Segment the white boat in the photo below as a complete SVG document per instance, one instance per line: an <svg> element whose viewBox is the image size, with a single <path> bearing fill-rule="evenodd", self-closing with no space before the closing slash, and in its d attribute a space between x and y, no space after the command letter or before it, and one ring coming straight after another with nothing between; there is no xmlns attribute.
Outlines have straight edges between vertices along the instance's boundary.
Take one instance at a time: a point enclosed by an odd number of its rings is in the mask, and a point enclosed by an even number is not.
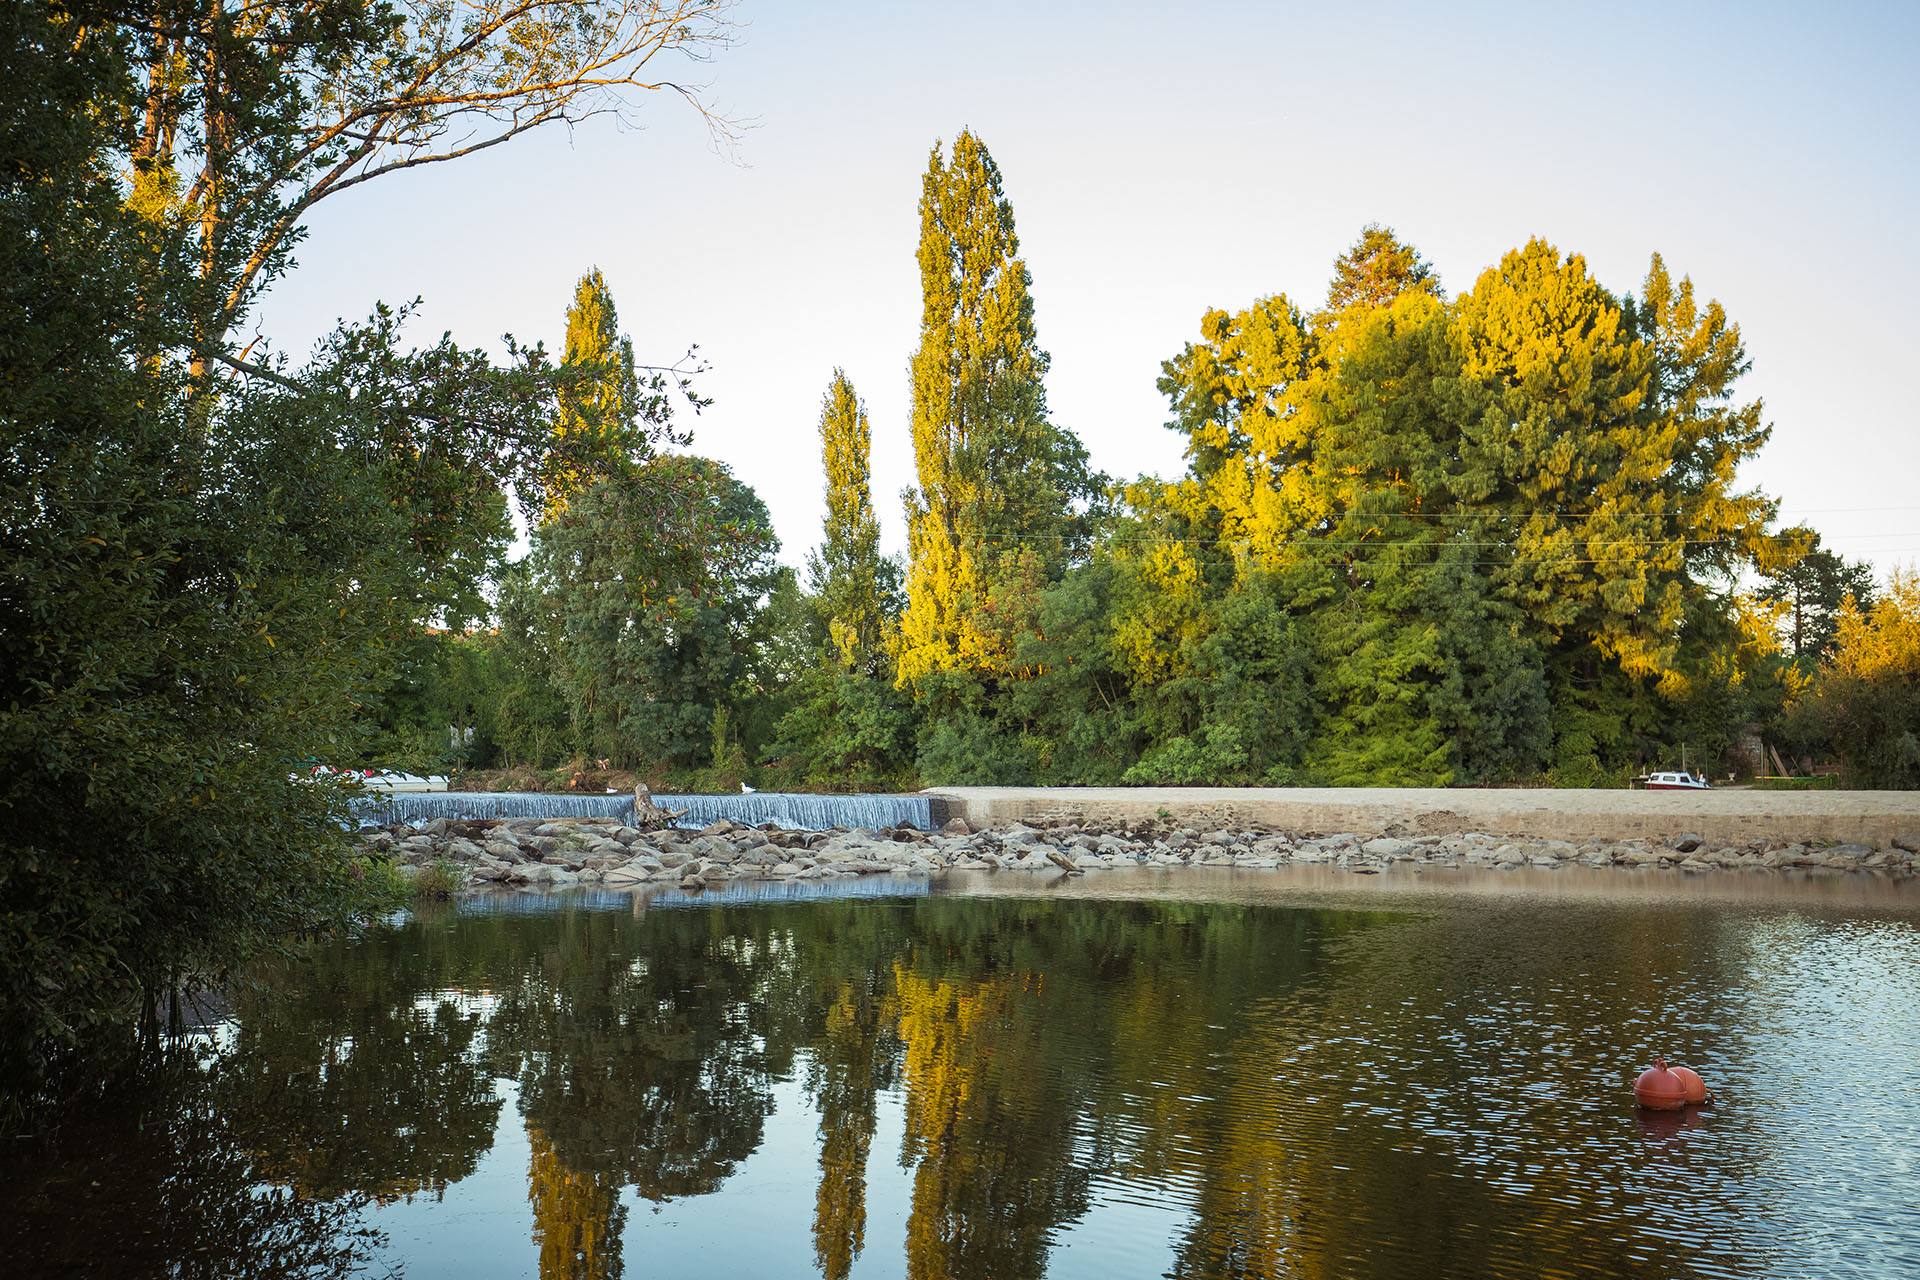
<svg viewBox="0 0 1920 1280"><path fill-rule="evenodd" d="M1653 772L1640 780L1645 790L1675 790L1702 791L1712 789L1704 776L1697 778L1686 772Z"/></svg>

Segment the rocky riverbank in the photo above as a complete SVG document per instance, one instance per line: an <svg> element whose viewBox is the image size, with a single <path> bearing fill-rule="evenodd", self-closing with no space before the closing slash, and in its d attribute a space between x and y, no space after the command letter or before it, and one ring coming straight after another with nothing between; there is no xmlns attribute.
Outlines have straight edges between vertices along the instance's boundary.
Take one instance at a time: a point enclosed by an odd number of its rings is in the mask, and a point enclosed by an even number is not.
<svg viewBox="0 0 1920 1280"><path fill-rule="evenodd" d="M1920 838L1896 837L1887 845L1751 842L1741 845L1711 845L1694 834L1667 840L1552 840L1465 833L1408 837L1346 832L1314 836L1238 825L1204 831L1163 821L1125 824L1070 820L1034 826L1017 823L975 832L964 819L953 819L936 834L913 829L797 831L747 827L722 820L700 831L638 830L614 819L437 820L420 829L400 826L362 836L369 849L386 854L403 876L412 879L443 859L460 867L469 888L557 888L587 884L616 888L658 883L694 889L742 880L808 880L876 874L929 877L950 869L1085 874L1120 868L1196 866L1258 870L1293 864L1321 865L1359 875L1376 874L1393 864L1508 869L1576 866L1669 869L1679 872L1820 868L1900 879L1920 873Z"/></svg>

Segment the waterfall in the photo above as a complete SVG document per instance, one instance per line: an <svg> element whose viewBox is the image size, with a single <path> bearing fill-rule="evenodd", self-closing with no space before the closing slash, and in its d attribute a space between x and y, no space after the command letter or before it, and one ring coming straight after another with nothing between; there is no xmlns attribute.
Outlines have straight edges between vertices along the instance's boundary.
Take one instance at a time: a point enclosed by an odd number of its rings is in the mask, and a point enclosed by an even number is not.
<svg viewBox="0 0 1920 1280"><path fill-rule="evenodd" d="M435 819L537 818L542 819L602 817L631 820L635 812L631 793L593 794L561 794L526 792L448 792L430 793L398 793L382 799L367 802L367 812L373 823L384 826L400 821L417 827Z"/></svg>
<svg viewBox="0 0 1920 1280"><path fill-rule="evenodd" d="M768 822L787 830L822 830L832 827L876 829L903 825L929 831L932 827L932 801L927 795L903 794L822 795L794 793L752 793L736 795L655 796L656 805L685 812L674 825L697 830L723 818L752 827ZM437 793L402 793L363 802L363 822L373 825L400 823L419 826L436 819L538 818L543 819L605 817L631 822L635 813L631 794L584 794L520 792L441 792Z"/></svg>
<svg viewBox="0 0 1920 1280"><path fill-rule="evenodd" d="M830 795L797 793L753 793L736 795L703 795L655 796L655 803L669 809L686 811L675 825L696 830L722 818L752 826L770 822L784 830L822 830L832 827L876 829L891 826L909 826L924 830L931 830L931 798L925 795L901 794Z"/></svg>

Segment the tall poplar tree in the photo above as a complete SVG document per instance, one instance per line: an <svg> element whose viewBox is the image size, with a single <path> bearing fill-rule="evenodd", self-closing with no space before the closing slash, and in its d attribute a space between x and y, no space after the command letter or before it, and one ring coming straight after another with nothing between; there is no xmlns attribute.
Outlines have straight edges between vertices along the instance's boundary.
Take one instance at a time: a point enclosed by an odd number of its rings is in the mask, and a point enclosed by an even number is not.
<svg viewBox="0 0 1920 1280"><path fill-rule="evenodd" d="M1073 508L1094 490L1080 442L1048 421L1043 385L1049 357L1037 344L1029 278L997 166L976 136L964 131L955 141L950 161L936 144L923 183L919 259L923 291L922 339L911 363L913 436L918 485L906 495L911 561L899 646L899 679L904 686L940 670L996 674L1009 670L1018 636L1037 608L1036 584L1052 576L1080 550L1085 531Z"/></svg>
<svg viewBox="0 0 1920 1280"><path fill-rule="evenodd" d="M811 567L814 590L821 596L832 642L845 670L868 669L877 655L884 610L879 532L870 492L870 428L867 415L844 371L837 368L823 401L819 429L827 485L824 547Z"/></svg>
<svg viewBox="0 0 1920 1280"><path fill-rule="evenodd" d="M637 406L640 396L631 341L619 333L615 303L598 267L582 276L568 311L564 353L565 364L576 379L561 397L554 428L556 439L543 503L549 515L565 509L571 498L592 481L596 466L628 452L639 442L633 439Z"/></svg>

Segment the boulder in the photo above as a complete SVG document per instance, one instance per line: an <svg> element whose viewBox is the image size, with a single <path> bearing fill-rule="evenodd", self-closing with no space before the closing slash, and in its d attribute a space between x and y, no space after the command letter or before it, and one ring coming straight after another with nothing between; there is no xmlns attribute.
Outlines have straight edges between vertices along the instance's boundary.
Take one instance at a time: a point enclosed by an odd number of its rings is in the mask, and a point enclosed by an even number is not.
<svg viewBox="0 0 1920 1280"><path fill-rule="evenodd" d="M1680 836L1671 842L1671 848L1680 853L1691 853L1699 849L1704 842L1700 835L1691 833Z"/></svg>
<svg viewBox="0 0 1920 1280"><path fill-rule="evenodd" d="M506 864L518 864L527 860L516 843L495 838L488 840L483 847L484 855Z"/></svg>
<svg viewBox="0 0 1920 1280"><path fill-rule="evenodd" d="M949 819L940 830L940 834L947 836L966 836L974 834L973 830L965 818L956 816Z"/></svg>

